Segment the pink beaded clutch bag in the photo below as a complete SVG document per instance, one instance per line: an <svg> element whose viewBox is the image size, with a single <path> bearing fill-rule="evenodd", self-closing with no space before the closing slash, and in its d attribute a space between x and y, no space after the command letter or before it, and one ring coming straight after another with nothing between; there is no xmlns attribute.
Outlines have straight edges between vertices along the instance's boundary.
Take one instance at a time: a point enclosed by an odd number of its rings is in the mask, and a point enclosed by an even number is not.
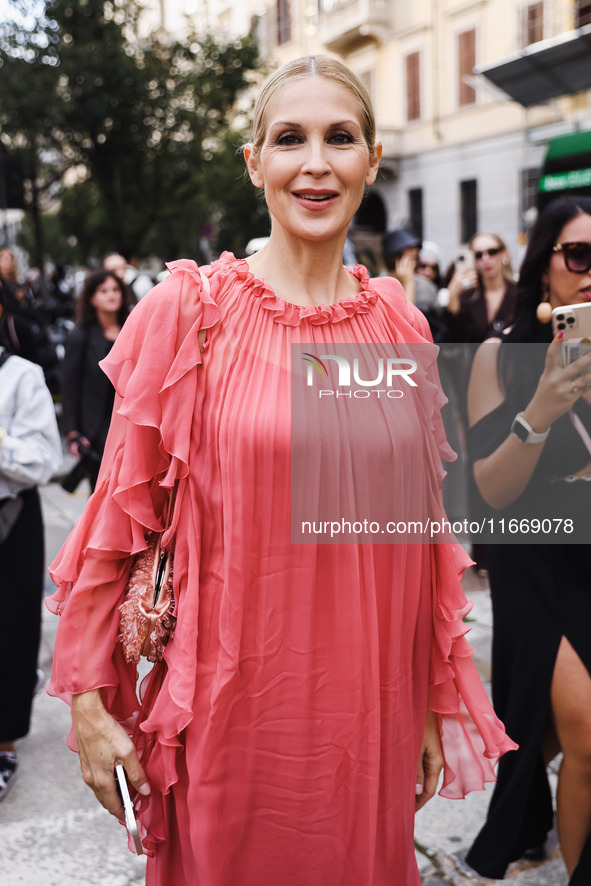
<svg viewBox="0 0 591 886"><path fill-rule="evenodd" d="M125 660L130 663L138 663L142 655L152 662L161 662L165 647L173 637L176 624L175 603L173 588L173 557L171 552L161 547L162 533L152 532L146 535L147 548L139 553L134 560L125 590L125 598L120 608L118 640L122 645ZM165 531L170 525L174 501L174 490L172 490L167 510ZM201 329L198 334L199 349L202 354L206 340L206 329ZM204 289L208 294L210 290L208 278L200 271Z"/></svg>
<svg viewBox="0 0 591 886"><path fill-rule="evenodd" d="M125 599L119 608L120 614L118 639L122 645L124 656L127 661L137 663L142 655L152 662L161 662L165 646L173 636L176 623L174 608L173 578L172 571L173 560L172 553L161 548L161 533L150 533L146 538L149 547L138 554L135 559L127 582Z"/></svg>

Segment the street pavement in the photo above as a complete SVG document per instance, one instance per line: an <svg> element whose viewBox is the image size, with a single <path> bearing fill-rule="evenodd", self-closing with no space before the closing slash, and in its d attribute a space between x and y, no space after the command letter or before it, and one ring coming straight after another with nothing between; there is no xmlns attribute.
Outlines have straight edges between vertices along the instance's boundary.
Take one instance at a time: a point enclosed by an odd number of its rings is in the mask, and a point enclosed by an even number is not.
<svg viewBox="0 0 591 886"><path fill-rule="evenodd" d="M77 756L66 747L65 739L71 724L67 705L41 691L35 701L32 729L28 737L18 743L20 767L14 786L0 806L0 885L7 886L138 886L144 883L145 860L128 852L125 829L102 808L81 779ZM480 878L463 863L463 857L483 822L491 793L490 785L486 791L471 794L465 801L449 800L436 796L416 817L415 846L423 886L482 886L496 882ZM70 496L54 482L41 491L46 528L47 563L52 560L83 509L89 491L82 487ZM474 648L477 667L488 688L490 677L491 609L487 583L471 570L464 577L464 589L475 605L468 619L471 627L469 639ZM507 883L511 886L566 886L568 880L554 833L549 842L549 858L542 863L515 864L509 869ZM49 676L58 618L45 610L39 665ZM46 592L53 587L48 575Z"/></svg>

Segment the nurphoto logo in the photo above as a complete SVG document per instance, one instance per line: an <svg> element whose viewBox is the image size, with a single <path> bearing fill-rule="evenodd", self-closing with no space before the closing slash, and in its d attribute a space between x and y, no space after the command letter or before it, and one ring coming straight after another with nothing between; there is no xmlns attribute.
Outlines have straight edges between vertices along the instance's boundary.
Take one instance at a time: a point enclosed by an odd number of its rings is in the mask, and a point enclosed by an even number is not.
<svg viewBox="0 0 591 886"><path fill-rule="evenodd" d="M383 395L391 399L398 399L404 396L404 391L393 387L402 381L411 387L418 387L412 376L417 371L417 362L411 358L391 357L378 357L373 366L364 365L363 370L360 369L360 362L357 356L350 361L342 355L328 354L317 355L305 352L301 358L308 364L306 384L309 388L315 386L315 369L322 379L329 377L329 371L324 361L333 361L337 364L338 374L337 389L319 389L318 394L319 398L328 397L366 399L374 395L379 398Z"/></svg>

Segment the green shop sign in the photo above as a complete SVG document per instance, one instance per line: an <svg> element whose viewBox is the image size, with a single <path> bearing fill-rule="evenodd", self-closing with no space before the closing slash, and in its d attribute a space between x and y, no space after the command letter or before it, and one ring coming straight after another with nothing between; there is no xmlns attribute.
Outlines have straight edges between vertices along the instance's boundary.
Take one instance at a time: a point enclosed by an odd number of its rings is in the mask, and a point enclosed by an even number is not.
<svg viewBox="0 0 591 886"><path fill-rule="evenodd" d="M540 179L539 187L539 191L545 193L572 189L584 187L591 187L591 168L587 168L561 173L557 173L545 175Z"/></svg>

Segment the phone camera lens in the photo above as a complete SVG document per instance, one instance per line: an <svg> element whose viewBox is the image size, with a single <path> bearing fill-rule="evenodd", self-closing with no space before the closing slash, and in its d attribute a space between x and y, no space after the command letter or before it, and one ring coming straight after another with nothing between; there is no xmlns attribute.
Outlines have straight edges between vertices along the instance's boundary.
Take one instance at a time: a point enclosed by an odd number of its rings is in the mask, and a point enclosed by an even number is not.
<svg viewBox="0 0 591 886"><path fill-rule="evenodd" d="M564 313L563 315L562 313L557 315L557 320L559 321L563 321L564 319Z"/></svg>
<svg viewBox="0 0 591 886"><path fill-rule="evenodd" d="M566 328L566 324L563 322L557 324L557 328L560 330L564 330Z"/></svg>
<svg viewBox="0 0 591 886"><path fill-rule="evenodd" d="M575 318L571 316L567 318L567 323L571 325L573 325L575 322Z"/></svg>

